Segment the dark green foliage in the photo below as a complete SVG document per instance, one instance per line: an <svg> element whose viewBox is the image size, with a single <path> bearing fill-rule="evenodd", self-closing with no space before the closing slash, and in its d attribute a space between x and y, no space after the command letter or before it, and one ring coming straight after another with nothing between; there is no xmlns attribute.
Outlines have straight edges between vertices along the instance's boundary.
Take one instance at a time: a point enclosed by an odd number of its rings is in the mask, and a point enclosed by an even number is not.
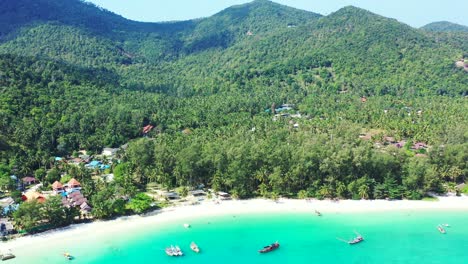
<svg viewBox="0 0 468 264"><path fill-rule="evenodd" d="M62 201L61 196L50 196L43 204L36 201L30 201L22 203L17 210L13 214L17 228L20 230L32 231L36 231L42 227L52 228L61 227L73 223L75 217L79 216L79 210L75 208L66 208L62 206Z"/></svg>
<svg viewBox="0 0 468 264"><path fill-rule="evenodd" d="M129 209L135 213L140 214L145 212L149 210L150 209L153 202L152 198L147 195L144 193L138 193L132 198L130 200L126 206Z"/></svg>
<svg viewBox="0 0 468 264"><path fill-rule="evenodd" d="M31 202L26 202L21 204L18 209L13 214L15 221L15 226L20 230L24 230L28 231L38 227L42 225L41 221L42 219L42 214L41 210L43 205L35 201Z"/></svg>

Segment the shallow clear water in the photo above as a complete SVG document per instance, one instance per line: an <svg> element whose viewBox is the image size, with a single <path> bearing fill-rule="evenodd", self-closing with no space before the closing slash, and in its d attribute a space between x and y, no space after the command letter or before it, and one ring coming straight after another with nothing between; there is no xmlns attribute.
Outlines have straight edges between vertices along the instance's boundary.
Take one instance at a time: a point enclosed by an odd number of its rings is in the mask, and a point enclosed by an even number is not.
<svg viewBox="0 0 468 264"><path fill-rule="evenodd" d="M18 257L7 263L70 263L61 254L67 250L76 257L71 263L108 264L129 263L234 263L238 264L287 263L342 263L353 264L376 263L383 264L414 263L435 264L468 263L468 212L407 212L337 214L324 214L320 218L313 213L283 214L234 215L188 220L192 226L189 230L182 227L183 221L144 227L136 227L126 230L117 230L114 234L104 237L95 237L90 233L87 240L80 243L65 240L61 245L42 245L45 249L28 252L15 252ZM180 246L185 253L184 257L167 257L163 249L171 244ZM337 237L351 239L354 235L353 230L360 232L365 238L364 242L352 246L338 240ZM278 250L265 254L256 252L263 247L278 240L281 245ZM452 226L447 228L447 235L440 234L436 228L439 223L448 223ZM191 241L195 241L200 247L202 252L198 254L191 251L189 247Z"/></svg>

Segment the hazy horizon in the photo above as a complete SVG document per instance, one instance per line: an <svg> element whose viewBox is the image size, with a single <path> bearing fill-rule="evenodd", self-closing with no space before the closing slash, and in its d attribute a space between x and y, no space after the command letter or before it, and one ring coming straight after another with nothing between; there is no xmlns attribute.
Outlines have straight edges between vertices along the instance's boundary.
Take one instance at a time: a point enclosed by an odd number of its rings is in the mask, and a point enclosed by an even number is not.
<svg viewBox="0 0 468 264"><path fill-rule="evenodd" d="M411 1L401 0L396 0L377 3L372 0L330 0L326 2L319 2L304 0L274 0L273 2L300 9L325 15L327 15L338 10L343 7L351 5L368 10L374 13L387 17L396 19L401 22L417 28L433 22L446 21L466 26L468 26L468 6L468 1L464 0L447 0L443 2L436 0L415 0ZM87 1L120 15L128 19L145 22L154 22L177 21L187 20L211 16L230 6L252 2L252 0L199 0L195 1L189 0L174 0L170 1L152 0L133 0L131 3L112 0L87 0Z"/></svg>

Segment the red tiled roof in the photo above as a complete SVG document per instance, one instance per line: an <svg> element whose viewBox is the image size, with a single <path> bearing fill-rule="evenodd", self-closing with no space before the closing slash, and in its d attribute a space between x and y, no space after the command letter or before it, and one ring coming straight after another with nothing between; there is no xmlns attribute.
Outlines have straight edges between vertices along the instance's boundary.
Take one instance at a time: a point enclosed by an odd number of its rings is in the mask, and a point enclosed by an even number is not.
<svg viewBox="0 0 468 264"><path fill-rule="evenodd" d="M55 190L58 189L62 189L63 187L63 186L60 182L56 181L52 184L52 188Z"/></svg>
<svg viewBox="0 0 468 264"><path fill-rule="evenodd" d="M22 197L23 200L26 201L30 201L37 200L39 202L45 202L45 197L41 194L38 192L26 192Z"/></svg>
<svg viewBox="0 0 468 264"><path fill-rule="evenodd" d="M155 126L150 125L146 125L148 126L143 127L143 133L147 133L151 131L154 127Z"/></svg>
<svg viewBox="0 0 468 264"><path fill-rule="evenodd" d="M70 187L75 186L81 186L80 181L79 183L76 179L72 178L68 183L69 188Z"/></svg>

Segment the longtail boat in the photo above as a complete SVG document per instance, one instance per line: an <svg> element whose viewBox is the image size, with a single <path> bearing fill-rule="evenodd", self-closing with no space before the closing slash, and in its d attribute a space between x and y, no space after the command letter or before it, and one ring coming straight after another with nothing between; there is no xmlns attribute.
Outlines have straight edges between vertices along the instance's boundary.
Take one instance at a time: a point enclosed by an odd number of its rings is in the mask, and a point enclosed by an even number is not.
<svg viewBox="0 0 468 264"><path fill-rule="evenodd" d="M347 242L351 245L356 244L361 242L365 240L364 239L362 236L359 235L353 239Z"/></svg>
<svg viewBox="0 0 468 264"><path fill-rule="evenodd" d="M197 244L194 243L196 242L191 242L190 247L194 252L199 253L200 251L200 250Z"/></svg>
<svg viewBox="0 0 468 264"><path fill-rule="evenodd" d="M364 240L363 236L355 231L356 235L357 236L350 240L340 239L342 238L336 238L339 240L347 243L351 245L357 244L363 241L364 241Z"/></svg>
<svg viewBox="0 0 468 264"><path fill-rule="evenodd" d="M178 256L182 256L183 254L183 253L179 246L175 246L176 253Z"/></svg>
<svg viewBox="0 0 468 264"><path fill-rule="evenodd" d="M446 234L446 230L440 225L438 225L437 228L438 229L440 233L445 234Z"/></svg>
<svg viewBox="0 0 468 264"><path fill-rule="evenodd" d="M73 259L73 256L69 253L67 252L63 254L66 259L71 260Z"/></svg>
<svg viewBox="0 0 468 264"><path fill-rule="evenodd" d="M265 245L263 249L259 250L259 253L267 253L279 248L280 244L277 242L274 243L270 245L266 246Z"/></svg>
<svg viewBox="0 0 468 264"><path fill-rule="evenodd" d="M182 256L183 254L183 253L179 247L177 246L175 246L175 247L171 245L171 246L166 248L165 251L168 256Z"/></svg>

